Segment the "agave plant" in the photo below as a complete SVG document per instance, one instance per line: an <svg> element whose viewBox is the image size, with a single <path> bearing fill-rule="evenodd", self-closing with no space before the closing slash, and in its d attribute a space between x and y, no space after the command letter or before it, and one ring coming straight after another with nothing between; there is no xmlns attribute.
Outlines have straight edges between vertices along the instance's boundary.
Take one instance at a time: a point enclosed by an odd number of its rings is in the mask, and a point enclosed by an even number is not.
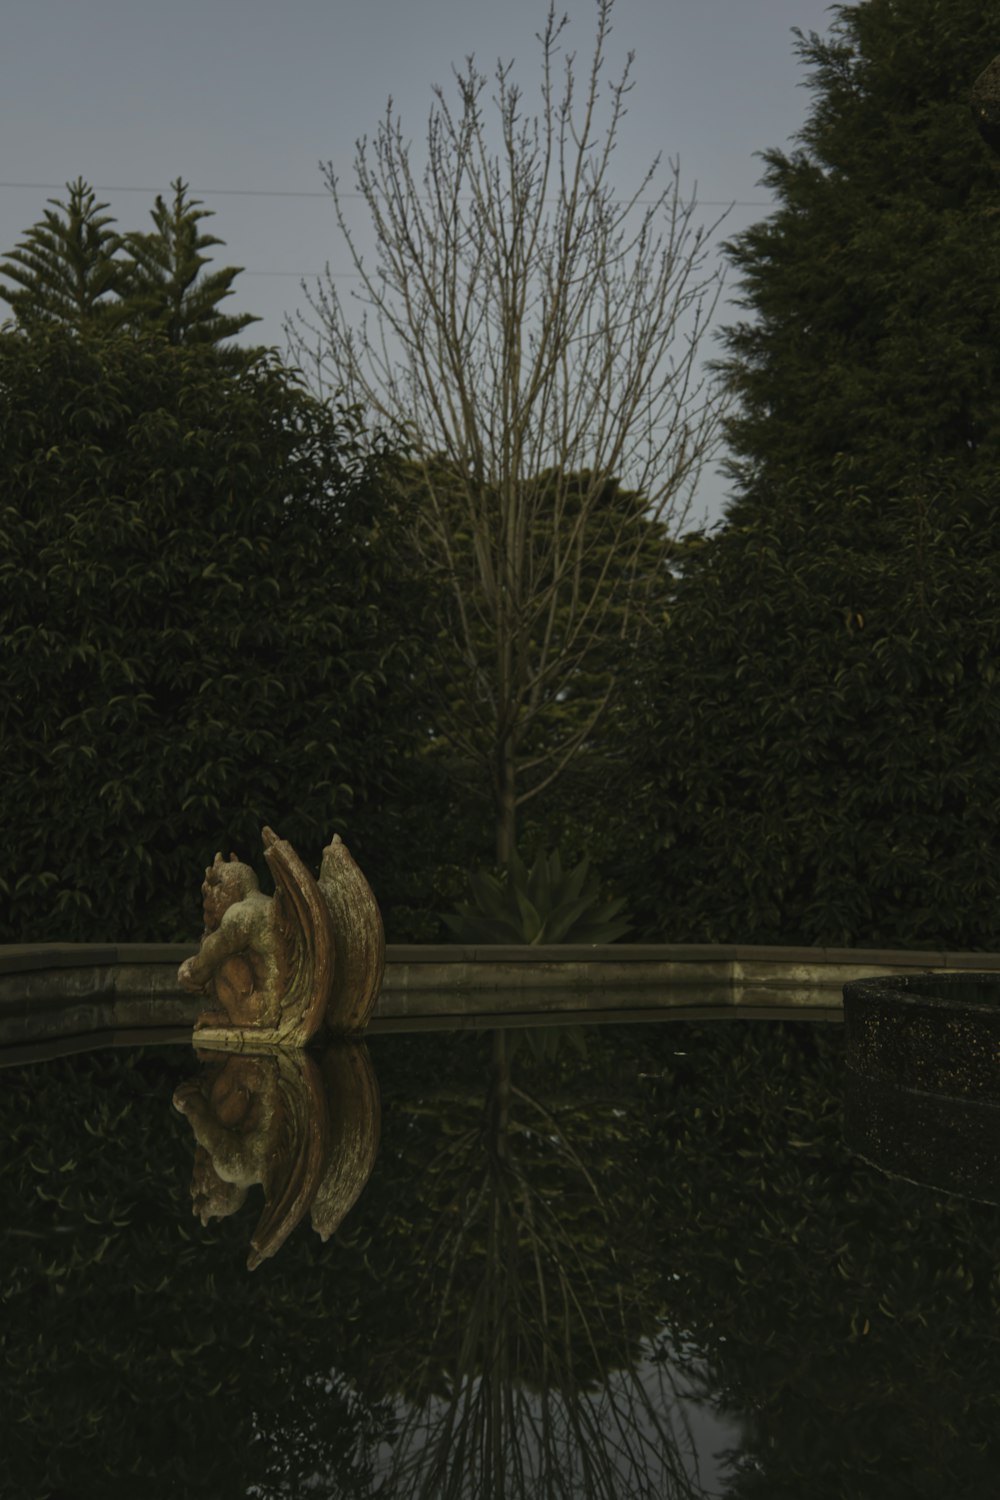
<svg viewBox="0 0 1000 1500"><path fill-rule="evenodd" d="M538 855L529 871L516 853L499 876L484 868L471 877L472 901L460 903L454 914L443 914L443 921L461 942L537 944L566 943L611 943L625 934L631 925L619 915L624 905L624 900L602 901L598 878L586 858L572 870L564 873L558 850Z"/></svg>

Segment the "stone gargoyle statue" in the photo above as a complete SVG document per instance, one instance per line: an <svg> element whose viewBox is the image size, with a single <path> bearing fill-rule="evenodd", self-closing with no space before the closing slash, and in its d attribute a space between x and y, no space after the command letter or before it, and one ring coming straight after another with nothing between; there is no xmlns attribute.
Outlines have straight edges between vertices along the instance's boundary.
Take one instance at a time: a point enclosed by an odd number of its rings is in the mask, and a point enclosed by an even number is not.
<svg viewBox="0 0 1000 1500"><path fill-rule="evenodd" d="M263 894L253 869L233 855L227 861L218 852L202 884L204 928L199 951L180 966L177 980L184 989L209 997L213 1005L199 1016L195 1028L199 1045L222 1045L238 1051L240 1037L294 1047L304 1046L323 1026L332 1031L362 1031L380 990L384 968L384 931L378 906L369 884L337 834L324 850L317 882L290 845L266 826L262 831L265 858L276 884L273 897Z"/></svg>
<svg viewBox="0 0 1000 1500"><path fill-rule="evenodd" d="M204 1054L201 1074L175 1089L173 1106L189 1120L196 1142L191 1188L193 1212L204 1223L238 1212L254 1186L263 1187L265 1205L252 1235L248 1266L252 1270L273 1256L308 1212L315 1231L326 1241L355 1203L373 1170L381 1131L379 1093L367 1048L361 1039L340 1039L315 1058L305 1051L276 1048L262 1053Z"/></svg>

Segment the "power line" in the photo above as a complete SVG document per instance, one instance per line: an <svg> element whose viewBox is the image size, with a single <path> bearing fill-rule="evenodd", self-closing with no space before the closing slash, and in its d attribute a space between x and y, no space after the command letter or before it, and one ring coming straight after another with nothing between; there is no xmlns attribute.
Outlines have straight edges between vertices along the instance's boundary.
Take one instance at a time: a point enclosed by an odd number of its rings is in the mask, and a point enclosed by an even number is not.
<svg viewBox="0 0 1000 1500"><path fill-rule="evenodd" d="M190 192L218 196L235 196L273 198L318 198L329 199L330 193L325 191L244 189L193 187ZM244 268L241 274L250 277L271 277L310 280L329 274L335 279L361 279L358 273L346 272L271 270L256 270ZM17 182L0 182L0 190L60 191L67 187L67 183ZM693 206L720 207L772 207L771 203L764 200L718 200L696 199ZM156 194L160 189L148 186L91 184L94 192ZM360 200L364 198L363 193L340 193L341 198ZM636 200L641 204L656 200Z"/></svg>
<svg viewBox="0 0 1000 1500"><path fill-rule="evenodd" d="M224 188L191 187L189 192L225 196L307 198L331 198L328 191L242 189ZM718 200L696 199L693 206L720 207L771 207L772 203L767 200ZM9 190L57 191L67 188L67 183L0 182L0 189ZM162 187L123 185L89 184L94 192L125 193L139 192L156 194L162 191ZM344 199L362 200L365 195L355 192L343 192L338 195ZM638 205L650 204L657 200L636 200Z"/></svg>
<svg viewBox="0 0 1000 1500"><path fill-rule="evenodd" d="M202 188L194 187L188 191L211 193L217 195L259 196L272 197L309 197L324 198L329 196L326 191L272 190L218 188ZM130 192L157 193L162 191L162 185L157 187L126 185L88 184L95 192ZM68 186L65 182L56 184L35 182L0 182L0 189L23 189L53 191L62 190ZM344 196L361 197L359 193Z"/></svg>
<svg viewBox="0 0 1000 1500"><path fill-rule="evenodd" d="M334 279L363 279L358 272L307 271L265 270L254 270L246 268L242 268L240 275L248 276L281 277L292 277L301 280L319 279L328 275Z"/></svg>

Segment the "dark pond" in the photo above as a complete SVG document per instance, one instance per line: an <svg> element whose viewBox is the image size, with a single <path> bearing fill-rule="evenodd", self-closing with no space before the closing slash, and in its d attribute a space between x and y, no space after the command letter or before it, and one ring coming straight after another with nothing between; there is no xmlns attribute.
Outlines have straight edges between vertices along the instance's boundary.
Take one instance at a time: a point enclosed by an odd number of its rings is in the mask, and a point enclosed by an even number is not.
<svg viewBox="0 0 1000 1500"><path fill-rule="evenodd" d="M843 1145L844 1039L840 1025L742 1021L373 1035L368 1049L381 1096L381 1145L361 1196L335 1229L378 1128L348 1116L347 1096L374 1103L363 1058L317 1060L314 1074L268 1074L300 1134L268 1221L262 1188L220 1190L175 1099L214 1098L221 1114L254 1085L253 1065L199 1062L189 1045L106 1048L0 1070L2 1237L0 1492L7 1497L428 1497L786 1497L791 1500L994 1497L1000 1488L1000 1209L886 1177ZM346 1187L329 1161L309 1166L302 1101L319 1078L327 1084L327 1139L355 1153ZM270 1234L285 1242L250 1272L251 1237ZM192 1183L200 1206L234 1210L204 1223L192 1211ZM303 1214L314 1167L327 1195Z"/></svg>

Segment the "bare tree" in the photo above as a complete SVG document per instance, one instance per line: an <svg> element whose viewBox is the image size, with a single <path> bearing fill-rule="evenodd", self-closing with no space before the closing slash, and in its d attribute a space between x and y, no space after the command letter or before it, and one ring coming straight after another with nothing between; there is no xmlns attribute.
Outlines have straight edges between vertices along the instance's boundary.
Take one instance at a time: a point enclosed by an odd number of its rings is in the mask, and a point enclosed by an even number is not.
<svg viewBox="0 0 1000 1500"><path fill-rule="evenodd" d="M618 683L618 671L607 668L580 715L560 711L569 687L612 635L626 640L640 622L652 530L680 524L702 464L717 443L722 394L699 373L698 347L720 293L720 273L707 271L709 229L694 227L695 202L682 199L677 160L670 161L670 184L649 199L659 157L629 197L616 198L610 171L631 82L632 53L609 93L604 129L599 128L599 99L613 0L597 0L596 40L582 100L577 100L573 54L557 67L562 21L551 7L542 34L542 115L526 117L510 65L497 64L493 100L500 120L496 151L484 115L485 76L467 59L454 111L439 87L429 115L424 169L419 173L391 100L373 142L358 142L354 171L378 244L370 267L349 228L337 176L329 163L323 171L360 283L361 318L352 319L328 270L289 335L299 361L316 360L317 378L410 448L422 493L413 542L426 566L442 569L452 614L442 638L438 729L492 787L499 863L515 848L516 809L551 785L592 734ZM619 477L642 502L613 505Z"/></svg>

